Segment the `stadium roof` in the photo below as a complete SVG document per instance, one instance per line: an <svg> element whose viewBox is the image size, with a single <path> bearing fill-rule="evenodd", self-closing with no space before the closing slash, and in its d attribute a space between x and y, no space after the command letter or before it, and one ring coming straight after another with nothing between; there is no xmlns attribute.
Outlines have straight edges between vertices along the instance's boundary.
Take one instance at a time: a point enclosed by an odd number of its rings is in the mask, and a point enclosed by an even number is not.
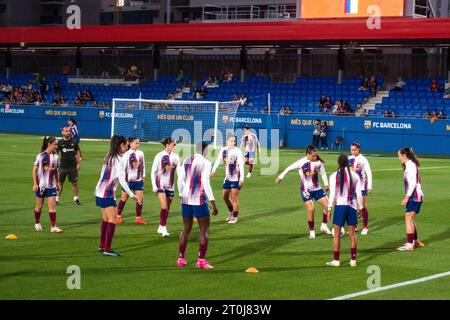
<svg viewBox="0 0 450 320"><path fill-rule="evenodd" d="M24 27L2 28L0 34L0 45L4 47L11 46L18 46L21 42L37 46L60 45L78 46L106 45L114 45L136 43L162 43L166 45L196 45L233 44L237 45L246 44L276 44L285 42L303 44L309 43L328 44L338 44L344 41L357 41L361 43L384 43L407 44L431 43L445 45L450 45L450 18L424 19L400 18L381 18L381 29L368 29L367 19L322 19L279 22L212 23L170 24L91 26L84 26L78 30L70 30L65 27Z"/></svg>

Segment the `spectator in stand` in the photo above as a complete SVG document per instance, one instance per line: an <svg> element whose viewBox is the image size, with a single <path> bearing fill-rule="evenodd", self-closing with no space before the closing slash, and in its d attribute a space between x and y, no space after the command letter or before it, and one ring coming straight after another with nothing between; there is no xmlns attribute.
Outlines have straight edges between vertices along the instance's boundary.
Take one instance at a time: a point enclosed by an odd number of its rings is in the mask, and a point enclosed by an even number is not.
<svg viewBox="0 0 450 320"><path fill-rule="evenodd" d="M280 114L281 115L285 115L286 113L285 107L283 105L280 109L279 115Z"/></svg>
<svg viewBox="0 0 450 320"><path fill-rule="evenodd" d="M54 80L53 84L54 94L56 96L58 96L61 92L61 88L60 84L58 80Z"/></svg>
<svg viewBox="0 0 450 320"><path fill-rule="evenodd" d="M326 120L321 122L320 131L320 135L321 147L322 151L324 149L328 150L327 138L328 132L328 128Z"/></svg>
<svg viewBox="0 0 450 320"><path fill-rule="evenodd" d="M232 81L233 77L233 73L229 72L230 71L226 71L221 74L221 80L225 82Z"/></svg>
<svg viewBox="0 0 450 320"><path fill-rule="evenodd" d="M44 96L47 94L48 90L48 84L44 76L39 83L40 87L40 93L43 97Z"/></svg>
<svg viewBox="0 0 450 320"><path fill-rule="evenodd" d="M110 108L111 107L109 102L107 101L105 101L104 104L104 108Z"/></svg>
<svg viewBox="0 0 450 320"><path fill-rule="evenodd" d="M369 80L366 76L362 81L358 90L363 91L365 91L369 89Z"/></svg>
<svg viewBox="0 0 450 320"><path fill-rule="evenodd" d="M314 124L313 131L313 140L312 144L317 148L318 147L320 134L321 123L320 119L317 119Z"/></svg>
<svg viewBox="0 0 450 320"><path fill-rule="evenodd" d="M429 111L426 111L424 118L425 119L431 119L431 115Z"/></svg>
<svg viewBox="0 0 450 320"><path fill-rule="evenodd" d="M118 69L118 70L120 74L120 75L125 77L127 74L127 69L123 67L116 64L113 65Z"/></svg>
<svg viewBox="0 0 450 320"><path fill-rule="evenodd" d="M207 94L207 90L205 86L202 86L201 90L200 88L200 98L202 99L206 98Z"/></svg>
<svg viewBox="0 0 450 320"><path fill-rule="evenodd" d="M248 98L244 95L246 94L242 94L240 98L239 97L240 105L243 106L248 104Z"/></svg>
<svg viewBox="0 0 450 320"><path fill-rule="evenodd" d="M438 115L438 119L446 119L446 117L443 111L441 110Z"/></svg>
<svg viewBox="0 0 450 320"><path fill-rule="evenodd" d="M176 82L184 82L185 80L184 74L182 69L180 69L177 77Z"/></svg>
<svg viewBox="0 0 450 320"><path fill-rule="evenodd" d="M442 90L441 87L441 86L437 80L432 80L432 82L430 86L429 90L433 92L437 92Z"/></svg>
<svg viewBox="0 0 450 320"><path fill-rule="evenodd" d="M267 114L269 113L269 108L267 104L264 109L264 113Z"/></svg>
<svg viewBox="0 0 450 320"><path fill-rule="evenodd" d="M369 82L369 87L371 94L372 97L376 96L378 88L378 84L375 76L372 76Z"/></svg>
<svg viewBox="0 0 450 320"><path fill-rule="evenodd" d="M383 113L383 117L390 117L391 114L389 110L385 109Z"/></svg>
<svg viewBox="0 0 450 320"><path fill-rule="evenodd" d="M346 100L344 100L343 104L343 108L344 112L342 113L348 114L352 113L352 111L350 103Z"/></svg>
<svg viewBox="0 0 450 320"><path fill-rule="evenodd" d="M101 77L105 78L109 78L110 76L107 70L103 69L101 75Z"/></svg>
<svg viewBox="0 0 450 320"><path fill-rule="evenodd" d="M407 84L401 79L403 78L399 77L397 82L392 90L395 91L402 91L404 86Z"/></svg>
<svg viewBox="0 0 450 320"><path fill-rule="evenodd" d="M391 117L393 118L397 118L397 116L395 112L396 111L392 111L391 113Z"/></svg>
<svg viewBox="0 0 450 320"><path fill-rule="evenodd" d="M445 90L444 94L443 99L449 99L450 97L450 87L449 87Z"/></svg>
<svg viewBox="0 0 450 320"><path fill-rule="evenodd" d="M322 95L319 101L319 108L322 110L325 106L325 102L326 104L327 99L325 95Z"/></svg>
<svg viewBox="0 0 450 320"><path fill-rule="evenodd" d="M323 110L325 113L328 112L329 109L332 109L333 105L333 103L330 96L329 95L326 99Z"/></svg>

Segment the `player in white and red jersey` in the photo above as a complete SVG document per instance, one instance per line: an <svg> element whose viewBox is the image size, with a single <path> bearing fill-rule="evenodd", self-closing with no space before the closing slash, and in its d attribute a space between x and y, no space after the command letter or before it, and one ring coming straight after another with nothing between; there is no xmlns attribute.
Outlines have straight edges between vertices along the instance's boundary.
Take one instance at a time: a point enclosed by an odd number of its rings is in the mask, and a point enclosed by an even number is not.
<svg viewBox="0 0 450 320"><path fill-rule="evenodd" d="M128 140L129 150L123 154L122 161L125 166L125 178L130 189L131 190L142 199L141 203L136 203L135 222L137 224L148 224L148 222L142 218L143 201L145 177L146 177L145 168L145 160L144 153L139 148L139 139L135 137L130 137ZM118 204L118 210L117 223L122 223L123 221L122 213L129 195L122 189L121 198Z"/></svg>
<svg viewBox="0 0 450 320"><path fill-rule="evenodd" d="M351 152L352 156L349 157L349 165L352 170L360 177L361 183L362 192L363 200L363 206L361 212L363 223L363 228L360 235L367 235L368 231L368 211L366 205L366 201L368 194L372 192L372 172L368 161L361 153L361 147L359 142L353 142L351 146ZM355 232L358 228L356 225Z"/></svg>
<svg viewBox="0 0 450 320"><path fill-rule="evenodd" d="M417 226L414 219L417 214L419 214L422 203L424 200L424 196L421 185L422 183L419 169L420 165L419 161L410 146L405 148L401 148L398 152L398 157L402 164L404 171L405 196L401 203L402 206L405 207L405 218L407 237L407 242L398 248L399 251L413 251L414 247L422 247L425 245L418 240Z"/></svg>
<svg viewBox="0 0 450 320"><path fill-rule="evenodd" d="M196 264L197 268L210 269L214 268L206 260L206 253L208 245L208 237L210 221L210 212L208 207L207 200L211 203L214 216L218 213L210 183L211 162L204 158L208 144L204 143L200 143L197 147L197 153L186 158L181 166L177 168L178 180L178 187L181 199L183 223L183 231L181 232L179 246L179 256L177 263L177 267L184 267L187 263L185 257L185 253L190 232L192 228L194 217L198 221L200 229L199 244L199 256Z"/></svg>
<svg viewBox="0 0 450 320"><path fill-rule="evenodd" d="M253 168L256 161L256 154L257 150L261 153L261 148L259 140L256 134L251 132L251 127L247 126L244 129L244 134L241 140L240 149L242 149L245 144L245 148L244 155L245 163L248 167L248 171L247 178L250 178L252 173Z"/></svg>
<svg viewBox="0 0 450 320"><path fill-rule="evenodd" d="M230 216L225 220L230 224L234 224L238 222L239 206L239 199L238 199L240 190L244 182L244 162L242 153L239 148L236 147L236 138L233 134L227 137L227 146L221 149L212 169L211 175L214 176L217 169L222 161L225 165L225 176L223 186L223 198L230 212Z"/></svg>
<svg viewBox="0 0 450 320"><path fill-rule="evenodd" d="M122 160L122 156L128 149L128 142L125 137L115 135L111 138L110 149L104 160L100 177L95 190L96 201L96 205L101 208L102 214L101 234L100 239L99 251L106 256L119 256L119 253L111 249L112 240L114 235L117 221L116 198L116 190L118 182L124 191L139 204L141 204L142 199L138 194L134 194L130 189L126 180L125 165Z"/></svg>
<svg viewBox="0 0 450 320"><path fill-rule="evenodd" d="M314 216L315 209L313 199L321 205L323 210L322 222L320 230L327 234L332 234L327 225L328 221L327 216L328 199L325 192L321 187L319 181L319 173L325 186L325 190L328 191L328 179L325 171L324 162L319 156L317 148L313 145L308 145L306 149L306 157L302 158L291 165L282 172L275 181L276 185L280 183L287 173L293 170L298 170L300 177L300 188L301 196L305 204L307 210L308 224L310 232L310 239L315 239Z"/></svg>
<svg viewBox="0 0 450 320"><path fill-rule="evenodd" d="M340 233L346 223L348 226L348 230L351 241L350 251L351 255L350 264L352 267L356 267L357 244L355 230L355 225L357 225L357 212L360 212L362 205L361 181L359 175L352 171L349 166L349 158L345 155L339 155L338 160L339 170L330 176L330 196L328 204L328 220L331 216L331 210L334 206L333 226L334 230L333 249L333 260L325 265L339 267L340 265Z"/></svg>
<svg viewBox="0 0 450 320"><path fill-rule="evenodd" d="M58 181L58 171L59 163L57 154L58 140L54 137L44 137L41 149L41 153L37 155L33 168L33 191L35 192L36 202L34 211L35 219L35 227L36 231L42 231L42 227L40 221L41 212L45 198L47 198L51 227L50 231L53 233L60 233L63 231L56 226L56 199L57 193L60 189L60 185Z"/></svg>
<svg viewBox="0 0 450 320"><path fill-rule="evenodd" d="M166 237L170 235L167 229L167 222L170 208L174 195L174 179L175 173L180 163L179 156L174 152L176 147L177 143L173 138L167 137L161 142L164 146L164 150L157 154L154 159L151 171L152 188L160 202L160 223L157 232L163 236L161 237Z"/></svg>

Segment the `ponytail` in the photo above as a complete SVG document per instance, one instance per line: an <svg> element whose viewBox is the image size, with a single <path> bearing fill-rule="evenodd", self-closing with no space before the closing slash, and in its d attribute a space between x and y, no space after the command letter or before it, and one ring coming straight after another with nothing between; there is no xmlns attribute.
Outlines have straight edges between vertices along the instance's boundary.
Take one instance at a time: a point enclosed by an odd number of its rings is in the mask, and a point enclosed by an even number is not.
<svg viewBox="0 0 450 320"><path fill-rule="evenodd" d="M420 163L412 148L410 147L404 147L399 150L400 154L404 155L405 156L414 163L418 167L420 167ZM406 168L405 164L403 162L402 167L404 171Z"/></svg>
<svg viewBox="0 0 450 320"><path fill-rule="evenodd" d="M338 163L339 167L338 172L339 176L340 188L340 193L342 194L344 186L345 173L346 169L348 170L350 182L350 190L354 189L353 188L352 176L351 175L349 165L349 161L347 155L341 154L338 158Z"/></svg>
<svg viewBox="0 0 450 320"><path fill-rule="evenodd" d="M56 138L51 136L45 136L43 139L41 149L41 153L45 151L47 149L48 145L54 143L56 140Z"/></svg>

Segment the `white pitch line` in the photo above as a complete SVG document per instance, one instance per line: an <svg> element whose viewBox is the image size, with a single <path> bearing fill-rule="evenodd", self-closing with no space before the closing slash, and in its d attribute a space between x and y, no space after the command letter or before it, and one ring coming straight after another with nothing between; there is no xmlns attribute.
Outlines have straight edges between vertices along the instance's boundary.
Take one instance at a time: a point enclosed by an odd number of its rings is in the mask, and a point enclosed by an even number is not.
<svg viewBox="0 0 450 320"><path fill-rule="evenodd" d="M392 168L384 169L370 170L373 172L393 171L398 171L403 169L399 167L400 168ZM436 169L441 169L450 168L450 166L443 166L439 167L420 167L420 170L424 170L429 169L427 170Z"/></svg>
<svg viewBox="0 0 450 320"><path fill-rule="evenodd" d="M336 297L328 300L344 300L369 294L377 292L389 290L395 288L401 287L409 285L428 281L448 276L450 276L450 271L442 273L441 273L413 280L403 282L386 286L368 290L346 295Z"/></svg>

